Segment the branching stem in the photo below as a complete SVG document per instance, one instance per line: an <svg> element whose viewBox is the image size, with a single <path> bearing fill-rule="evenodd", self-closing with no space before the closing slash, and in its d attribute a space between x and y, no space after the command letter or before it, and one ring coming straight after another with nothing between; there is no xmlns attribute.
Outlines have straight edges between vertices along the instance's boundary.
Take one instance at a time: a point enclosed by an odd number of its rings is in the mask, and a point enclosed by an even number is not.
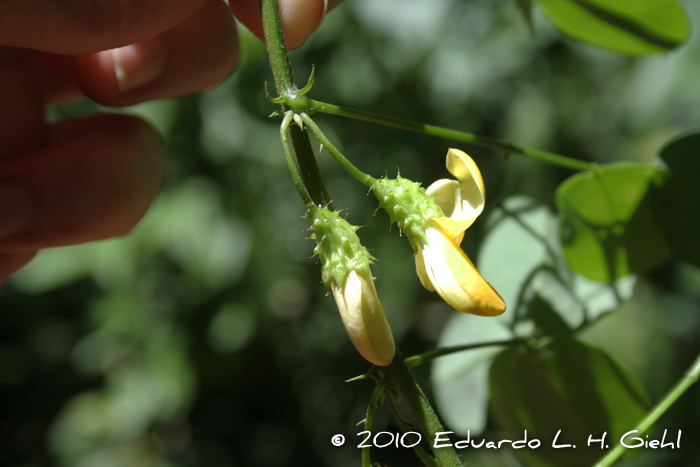
<svg viewBox="0 0 700 467"><path fill-rule="evenodd" d="M305 106L319 112L357 119L430 135L451 139L493 149L505 150L507 154L516 153L554 165L578 171L597 170L597 164L579 160L553 153L536 149L523 147L515 144L496 139L438 126L412 122L407 120L344 107L309 99Z"/></svg>

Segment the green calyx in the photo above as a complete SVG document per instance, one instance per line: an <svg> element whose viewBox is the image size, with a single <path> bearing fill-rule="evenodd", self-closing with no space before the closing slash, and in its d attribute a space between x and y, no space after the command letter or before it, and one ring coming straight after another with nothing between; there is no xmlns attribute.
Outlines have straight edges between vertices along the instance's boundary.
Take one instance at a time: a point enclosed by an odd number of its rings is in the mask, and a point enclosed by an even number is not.
<svg viewBox="0 0 700 467"><path fill-rule="evenodd" d="M365 247L361 244L356 232L359 228L350 224L334 212L324 207L310 206L307 216L311 222L313 234L310 238L315 239L317 243L313 253L319 255L322 265L322 280L328 291L331 289L331 283L333 279L341 292L347 275L351 270L355 270L369 279L373 279L370 269L370 265L373 259Z"/></svg>
<svg viewBox="0 0 700 467"><path fill-rule="evenodd" d="M315 69L312 65L311 73L307 85L297 91L295 86L292 91L274 98L270 95L266 82L265 85L265 92L268 100L273 103L282 104L292 111L296 114L305 113L312 113L316 108L315 102L304 96L313 88ZM272 115L280 115L280 113L276 112Z"/></svg>
<svg viewBox="0 0 700 467"><path fill-rule="evenodd" d="M432 218L445 217L442 209L436 204L435 199L427 195L419 183L397 176L396 179L383 178L376 181L371 188L379 202L379 206L385 210L389 215L392 223L397 223L402 232L406 234L410 239L420 239L427 241L425 237L425 223Z"/></svg>

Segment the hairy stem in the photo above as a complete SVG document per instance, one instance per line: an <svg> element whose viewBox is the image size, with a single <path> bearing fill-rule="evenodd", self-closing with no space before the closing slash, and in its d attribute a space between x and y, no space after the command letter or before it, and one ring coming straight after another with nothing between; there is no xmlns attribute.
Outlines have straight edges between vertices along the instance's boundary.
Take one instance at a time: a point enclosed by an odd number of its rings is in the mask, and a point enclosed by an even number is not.
<svg viewBox="0 0 700 467"><path fill-rule="evenodd" d="M314 111L347 117L390 126L477 145L490 148L504 150L508 153L516 153L551 164L579 171L593 170L597 169L597 164L583 161L545 151L523 147L496 139L432 125L417 123L401 119L339 106L318 101L310 100Z"/></svg>
<svg viewBox="0 0 700 467"><path fill-rule="evenodd" d="M361 171L356 167L334 146L317 125L308 115L302 112L301 116L304 122L309 128L319 141L344 168L355 178L362 183L368 186L372 186L377 180Z"/></svg>
<svg viewBox="0 0 700 467"><path fill-rule="evenodd" d="M376 386L370 399L365 420L364 423L366 431L371 431L373 422L374 411L380 396L383 394L385 386L380 382ZM363 447L362 456L362 467L371 467L370 452L370 447Z"/></svg>
<svg viewBox="0 0 700 467"><path fill-rule="evenodd" d="M438 348L421 354L406 358L405 363L408 368L412 368L419 365L429 362L436 358L454 353L480 348L494 346L511 346L518 345L526 341L524 340L526 339L517 338L505 340L494 341L457 346Z"/></svg>
<svg viewBox="0 0 700 467"><path fill-rule="evenodd" d="M433 448L437 433L445 431L441 423L422 390L406 365L397 346L393 362L389 366L384 367L391 379L398 389L421 429L424 433L428 442L431 446L435 457L440 467L463 467L453 447Z"/></svg>
<svg viewBox="0 0 700 467"><path fill-rule="evenodd" d="M392 413L400 428L404 433L408 433L410 431L406 425L401 415L398 411L393 401L391 391L387 388L385 388L385 398L387 405ZM419 444L417 444L412 448L427 467L439 467L436 460L427 454ZM411 443L416 442L413 440L408 441Z"/></svg>
<svg viewBox="0 0 700 467"><path fill-rule="evenodd" d="M288 127L293 118L293 112L288 112L285 116L280 128L280 135L282 142L286 160L295 185L299 193L305 204L313 204L313 201L305 186L301 177L288 140Z"/></svg>
<svg viewBox="0 0 700 467"><path fill-rule="evenodd" d="M294 95L298 90L295 84L280 21L278 0L261 0L261 5L266 45L277 91L280 96ZM293 150L294 157L303 183L314 204L321 206L327 206L332 209L331 201L324 183L307 134L295 124L289 124L288 129L289 141ZM282 107L283 113L291 109L283 102Z"/></svg>
<svg viewBox="0 0 700 467"><path fill-rule="evenodd" d="M261 9L266 46L274 78L277 91L280 96L295 92L297 90L294 79L281 25L278 0L261 0Z"/></svg>

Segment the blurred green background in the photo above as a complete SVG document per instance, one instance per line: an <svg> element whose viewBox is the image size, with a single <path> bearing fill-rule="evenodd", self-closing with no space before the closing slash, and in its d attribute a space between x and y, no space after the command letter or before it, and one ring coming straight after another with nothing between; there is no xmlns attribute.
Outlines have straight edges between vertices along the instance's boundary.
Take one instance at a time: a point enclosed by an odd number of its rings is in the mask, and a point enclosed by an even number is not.
<svg viewBox="0 0 700 467"><path fill-rule="evenodd" d="M144 220L127 238L44 251L0 291L0 465L16 467L231 466L359 466L358 433L373 386L370 381L344 382L370 368L350 344L331 297L326 296L301 204L286 168L279 139L279 118L266 118L276 107L265 99L263 82L273 83L264 45L241 27L242 57L237 71L226 82L206 93L119 110L141 115L161 132L168 152L168 172L161 194ZM314 63L317 79L310 96L319 100L505 139L589 161L653 161L660 147L673 135L700 127L700 37L695 30L689 42L670 54L634 59L564 39L536 9L532 36L513 1L504 0L346 0L291 58L299 84L304 84ZM338 117L318 115L317 123L353 163L374 176L397 174L425 184L448 176L443 160L450 145L466 150L480 166L488 192L485 213L467 233L462 247L477 262L487 233L485 217L510 196L523 194L555 212L554 190L571 172L522 157ZM639 377L654 403L679 378L700 349L700 269L673 260L651 274L637 277L629 301L584 335L625 364ZM342 209L378 262L374 268L378 292L398 343L406 356L433 349L453 311L435 295L423 289L414 271L411 248L368 194L324 151L318 159L336 209ZM700 391L694 386L656 426L684 430L681 450L648 450L620 466L695 466L700 452ZM520 466L510 451L465 451L469 466ZM392 466L421 465L410 449L373 449L373 461ZM55 121L98 110L96 104L83 100L47 112ZM374 431L397 429L384 408L377 411ZM415 370L425 390L431 395L430 367ZM684 1L694 25L700 24L700 3ZM339 432L347 437L344 447L332 447L330 437ZM488 417L484 436L502 437ZM523 259L510 257L514 269ZM498 270L485 277L495 283Z"/></svg>

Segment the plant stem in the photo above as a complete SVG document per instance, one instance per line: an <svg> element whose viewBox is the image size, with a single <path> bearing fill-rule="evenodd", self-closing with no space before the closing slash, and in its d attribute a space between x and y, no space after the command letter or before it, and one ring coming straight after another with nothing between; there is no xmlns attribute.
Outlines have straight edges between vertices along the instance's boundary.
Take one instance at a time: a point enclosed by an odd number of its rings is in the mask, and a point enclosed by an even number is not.
<svg viewBox="0 0 700 467"><path fill-rule="evenodd" d="M400 428L404 433L408 433L409 431L401 415L398 411L393 401L391 392L388 388L384 388L385 392L385 400L396 421ZM431 467L439 467L435 459L428 455L418 443L413 449L426 466Z"/></svg>
<svg viewBox="0 0 700 467"><path fill-rule="evenodd" d="M367 410L365 421L365 431L371 431L372 428L374 411L379 398L384 391L384 383L378 382L372 394ZM362 467L371 467L370 451L370 447L363 447L362 456Z"/></svg>
<svg viewBox="0 0 700 467"><path fill-rule="evenodd" d="M313 204L313 201L304 184L301 177L290 147L288 139L288 127L293 119L293 112L288 112L285 116L280 128L280 135L286 160L295 185L299 193L305 204Z"/></svg>
<svg viewBox="0 0 700 467"><path fill-rule="evenodd" d="M424 434L433 451L434 456L441 467L463 467L453 447L433 448L437 433L445 431L427 398L406 365L397 346L396 354L392 363L384 368L398 389Z"/></svg>
<svg viewBox="0 0 700 467"><path fill-rule="evenodd" d="M646 416L635 429L641 434L647 431L680 397L688 388L698 381L700 374L700 354L685 374L665 396ZM622 455L626 448L619 443L615 448L605 455L594 467L609 467Z"/></svg>
<svg viewBox="0 0 700 467"><path fill-rule="evenodd" d="M494 346L514 346L525 342L527 340L520 338L506 340L494 341L472 344L439 348L421 354L406 358L405 363L408 368L412 368L419 365L429 362L438 357L458 352L480 348Z"/></svg>
<svg viewBox="0 0 700 467"><path fill-rule="evenodd" d="M426 134L446 138L490 148L502 149L510 153L516 153L551 164L579 171L593 170L597 169L597 164L583 161L545 151L523 147L496 139L432 125L417 123L401 119L339 106L310 99L314 111L362 120Z"/></svg>
<svg viewBox="0 0 700 467"><path fill-rule="evenodd" d="M266 45L278 95L285 96L295 94L298 90L295 84L280 22L278 0L261 0L261 5ZM332 209L331 201L324 183L307 134L296 125L290 124L288 128L289 139L302 180L307 192L315 204L319 206L327 206ZM281 109L285 112L290 109L284 102Z"/></svg>
<svg viewBox="0 0 700 467"><path fill-rule="evenodd" d="M280 19L278 1L276 0L261 0L261 10L266 46L274 78L277 91L280 96L289 94L297 91L285 42Z"/></svg>
<svg viewBox="0 0 700 467"><path fill-rule="evenodd" d="M289 129L290 138L299 168L303 182L315 204L318 206L325 206L333 210L332 203L321 174L307 133L299 128L296 124L290 124Z"/></svg>
<svg viewBox="0 0 700 467"><path fill-rule="evenodd" d="M368 186L372 186L377 180L361 171L350 162L330 141L311 118L306 113L302 113L301 116L304 122L309 128L319 141L344 168L360 182Z"/></svg>

